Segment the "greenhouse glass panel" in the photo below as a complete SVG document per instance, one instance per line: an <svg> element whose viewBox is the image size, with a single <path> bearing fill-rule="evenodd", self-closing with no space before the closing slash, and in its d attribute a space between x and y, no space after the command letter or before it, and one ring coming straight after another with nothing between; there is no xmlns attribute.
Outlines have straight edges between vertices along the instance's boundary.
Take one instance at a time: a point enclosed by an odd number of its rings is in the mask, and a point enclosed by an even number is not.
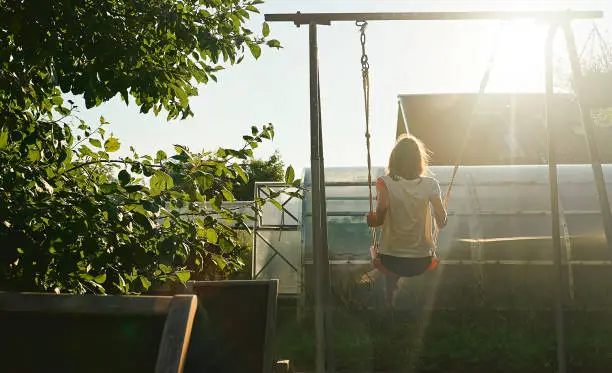
<svg viewBox="0 0 612 373"><path fill-rule="evenodd" d="M254 272L254 279L279 279L279 294L297 294L299 291L299 276L301 263L300 252L300 231L266 231L258 230L256 234Z"/></svg>
<svg viewBox="0 0 612 373"><path fill-rule="evenodd" d="M365 216L361 217L337 217L328 217L328 240L329 256L330 260L371 260L369 249L372 243L371 232L367 226L365 220ZM307 261L313 261L312 232L312 218L307 216L304 220L303 230L304 234L304 259Z"/></svg>
<svg viewBox="0 0 612 373"><path fill-rule="evenodd" d="M284 194L282 194L274 199L282 206L282 210L272 203L268 202L261 207L262 214L259 223L260 226L298 226L299 222L301 210L302 200ZM273 192L296 192L297 188L292 188L285 184L263 183L256 183L256 196L260 198L268 198L268 187Z"/></svg>

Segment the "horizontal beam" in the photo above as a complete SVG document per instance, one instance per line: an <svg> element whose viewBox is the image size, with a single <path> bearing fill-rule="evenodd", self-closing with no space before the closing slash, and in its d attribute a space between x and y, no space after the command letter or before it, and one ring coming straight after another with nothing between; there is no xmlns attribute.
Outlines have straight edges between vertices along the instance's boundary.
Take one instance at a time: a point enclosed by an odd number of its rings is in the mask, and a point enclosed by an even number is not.
<svg viewBox="0 0 612 373"><path fill-rule="evenodd" d="M258 225L254 228L259 231L286 231L291 232L298 231L300 227L301 226L296 224L292 224L272 225L265 224L263 225Z"/></svg>
<svg viewBox="0 0 612 373"><path fill-rule="evenodd" d="M547 181L527 180L514 180L492 181L483 181L485 180L472 183L464 183L460 181L455 181L454 186L465 186L477 188L480 187L494 187L517 186L548 186ZM341 181L335 182L331 181L325 183L325 187L364 187L368 186L368 181ZM577 181L562 181L559 185L568 186L577 186L592 185L594 181L582 180ZM438 175L438 180L441 187L446 187L449 183L444 180L440 180ZM311 185L304 185L305 190L310 192ZM372 181L372 186L375 186L376 181Z"/></svg>
<svg viewBox="0 0 612 373"><path fill-rule="evenodd" d="M297 25L308 24L329 24L334 21L387 21L394 20L419 21L475 20L507 20L530 19L542 21L555 22L566 21L574 19L594 19L603 17L603 11L571 11L520 11L498 12L395 12L363 13L302 13L266 14L264 19L268 22L292 22Z"/></svg>
<svg viewBox="0 0 612 373"><path fill-rule="evenodd" d="M549 260L466 260L446 260L442 259L439 264L446 265L517 265L540 266L553 266L555 261ZM564 267L568 264L574 266L612 266L612 261L608 260L575 260L563 263ZM371 265L371 260L357 259L330 259L330 265ZM312 265L312 261L304 261L304 265Z"/></svg>
<svg viewBox="0 0 612 373"><path fill-rule="evenodd" d="M448 211L448 216L473 216L477 217L488 216L546 216L551 214L549 210L526 210L522 211L520 210L516 211L500 210L479 210L477 211L468 211L464 212L458 211ZM364 219L368 211L365 209L361 211L327 211L327 217L363 217ZM598 215L602 212L595 210L568 210L564 211L564 216L587 215ZM309 217L313 214L307 210L303 215Z"/></svg>

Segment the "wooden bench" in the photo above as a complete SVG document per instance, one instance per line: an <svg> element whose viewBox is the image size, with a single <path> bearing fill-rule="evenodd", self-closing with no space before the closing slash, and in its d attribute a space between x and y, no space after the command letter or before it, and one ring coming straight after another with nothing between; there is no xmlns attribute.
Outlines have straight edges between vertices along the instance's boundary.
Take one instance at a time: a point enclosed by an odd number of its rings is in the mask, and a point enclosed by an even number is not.
<svg viewBox="0 0 612 373"><path fill-rule="evenodd" d="M65 295L30 293L0 293L0 328L3 342L0 348L0 371L7 373L76 372L101 373L127 373L144 372L167 373L182 372L185 362L197 305L197 297L193 295L159 296L119 296Z"/></svg>
<svg viewBox="0 0 612 373"><path fill-rule="evenodd" d="M277 311L278 280L253 280L239 281L189 281L185 292L198 296L198 312L194 324L192 337L185 367L185 373L213 372L218 373L271 373L277 371L289 371L290 367L288 361L274 362L273 341L276 329Z"/></svg>

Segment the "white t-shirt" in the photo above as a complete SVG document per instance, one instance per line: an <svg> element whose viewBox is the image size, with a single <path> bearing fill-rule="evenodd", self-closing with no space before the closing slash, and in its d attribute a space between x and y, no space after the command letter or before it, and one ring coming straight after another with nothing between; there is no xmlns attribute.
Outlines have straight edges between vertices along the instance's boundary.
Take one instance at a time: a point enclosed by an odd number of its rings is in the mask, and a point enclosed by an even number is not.
<svg viewBox="0 0 612 373"><path fill-rule="evenodd" d="M434 245L432 237L432 218L430 204L430 196L440 196L440 186L436 179L429 177L422 177L411 180L400 178L394 179L389 176L380 177L387 188L389 207L382 228L382 235L378 253L399 257L412 257L416 258L430 256Z"/></svg>

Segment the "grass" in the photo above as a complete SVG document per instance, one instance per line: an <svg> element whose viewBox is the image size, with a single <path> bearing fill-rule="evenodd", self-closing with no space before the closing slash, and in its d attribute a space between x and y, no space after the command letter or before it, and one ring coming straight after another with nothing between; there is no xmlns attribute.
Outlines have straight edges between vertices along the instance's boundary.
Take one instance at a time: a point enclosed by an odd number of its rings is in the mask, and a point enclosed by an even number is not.
<svg viewBox="0 0 612 373"><path fill-rule="evenodd" d="M480 310L466 311L436 311L424 313L396 312L392 322L388 314L383 312L367 311L353 312L336 310L333 316L336 366L336 372L400 372L431 373L435 372L506 373L539 373L556 371L556 344L553 312L501 311ZM611 312L573 312L566 312L566 323L568 371L574 373L600 373L612 371L612 337ZM295 309L281 309L276 341L276 351L279 358L291 360L297 371L314 371L315 352L314 323L310 317L298 324L295 317Z"/></svg>

